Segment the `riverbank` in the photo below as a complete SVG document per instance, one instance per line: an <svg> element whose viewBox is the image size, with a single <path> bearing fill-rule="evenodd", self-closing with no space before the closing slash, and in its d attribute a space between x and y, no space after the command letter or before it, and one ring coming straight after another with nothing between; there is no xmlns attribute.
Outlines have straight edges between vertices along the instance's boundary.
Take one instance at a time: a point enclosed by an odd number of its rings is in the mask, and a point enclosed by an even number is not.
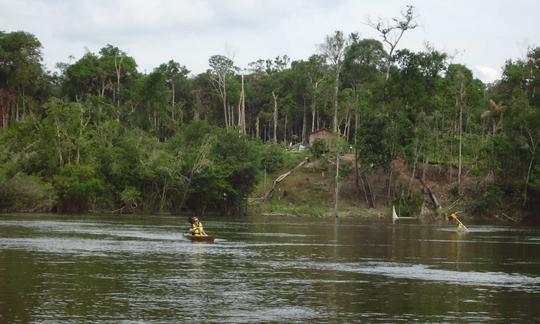
<svg viewBox="0 0 540 324"><path fill-rule="evenodd" d="M354 169L354 155L346 154L340 160L340 175L338 200L336 209L336 194L335 165L323 157L309 162L299 167L294 163L288 163L297 167L284 168L271 174L267 174L258 185L248 206L248 214L257 214L293 216L348 217L379 219L390 218L393 205L400 216L415 217L425 223L444 222L451 212L457 211L461 217L476 221L492 221L496 223L520 224L524 217L517 211L512 216L503 212L491 214L486 210L482 210L483 193L483 182L465 167L459 183L457 177L457 170L452 164L418 163L415 169L398 160L392 162L389 173L379 168L372 170L363 177L358 177Z"/></svg>
<svg viewBox="0 0 540 324"><path fill-rule="evenodd" d="M392 216L384 210L372 209L368 209L361 207L353 207L341 208L337 210L330 208L318 206L297 206L278 204L272 204L268 205L262 204L252 204L248 211L248 215L277 216L304 217L311 217L330 218L334 217L345 218L352 218L378 220L383 220Z"/></svg>

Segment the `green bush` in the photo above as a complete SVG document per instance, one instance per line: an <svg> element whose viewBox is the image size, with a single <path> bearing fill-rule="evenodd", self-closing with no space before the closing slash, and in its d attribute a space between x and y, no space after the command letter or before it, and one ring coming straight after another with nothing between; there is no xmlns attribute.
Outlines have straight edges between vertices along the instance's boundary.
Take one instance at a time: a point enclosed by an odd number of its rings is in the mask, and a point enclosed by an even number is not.
<svg viewBox="0 0 540 324"><path fill-rule="evenodd" d="M121 192L120 196L123 203L128 209L133 209L137 208L139 203L141 194L136 188L132 187L127 187Z"/></svg>
<svg viewBox="0 0 540 324"><path fill-rule="evenodd" d="M510 195L508 195L502 187L492 183L493 184L489 184L484 188L479 188L474 191L473 195L479 199L475 199L472 205L472 213L478 215L489 215L493 211L509 210L510 206L508 203Z"/></svg>
<svg viewBox="0 0 540 324"><path fill-rule="evenodd" d="M61 169L59 174L54 176L54 186L59 196L57 208L59 212L84 212L88 211L90 204L101 195L104 187L102 179L98 178L93 167L88 165L78 165L68 164Z"/></svg>
<svg viewBox="0 0 540 324"><path fill-rule="evenodd" d="M262 152L262 157L261 161L263 170L264 168L267 172L272 173L277 171L283 168L285 164L286 160L286 154L284 150L280 147L276 145L263 145Z"/></svg>
<svg viewBox="0 0 540 324"><path fill-rule="evenodd" d="M50 183L44 182L35 176L30 176L23 173L19 173L14 176L7 179L5 178L0 183L0 212L51 212L56 203L56 197L55 192Z"/></svg>
<svg viewBox="0 0 540 324"><path fill-rule="evenodd" d="M394 200L394 204L398 213L403 217L415 217L419 215L423 200L423 196L419 193L411 194L407 195L399 196Z"/></svg>
<svg viewBox="0 0 540 324"><path fill-rule="evenodd" d="M310 152L313 157L313 158L317 159L321 157L324 153L326 151L326 147L325 142L321 139L316 139L313 144L310 148Z"/></svg>
<svg viewBox="0 0 540 324"><path fill-rule="evenodd" d="M459 186L455 185L457 186L453 186L450 190L450 192L453 198L456 199L460 197L460 190Z"/></svg>

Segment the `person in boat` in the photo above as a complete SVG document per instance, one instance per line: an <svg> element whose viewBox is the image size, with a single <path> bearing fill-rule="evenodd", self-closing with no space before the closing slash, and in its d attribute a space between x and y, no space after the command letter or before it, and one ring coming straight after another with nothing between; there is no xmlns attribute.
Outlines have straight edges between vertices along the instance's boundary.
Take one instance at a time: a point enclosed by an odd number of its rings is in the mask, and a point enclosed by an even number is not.
<svg viewBox="0 0 540 324"><path fill-rule="evenodd" d="M447 218L451 221L455 221L457 224L457 230L460 231L464 231L468 230L466 228L458 218L457 212L452 212L450 216Z"/></svg>
<svg viewBox="0 0 540 324"><path fill-rule="evenodd" d="M207 235L204 231L202 223L201 223L197 217L190 217L189 220L190 224L191 222L190 234L196 236L205 236Z"/></svg>

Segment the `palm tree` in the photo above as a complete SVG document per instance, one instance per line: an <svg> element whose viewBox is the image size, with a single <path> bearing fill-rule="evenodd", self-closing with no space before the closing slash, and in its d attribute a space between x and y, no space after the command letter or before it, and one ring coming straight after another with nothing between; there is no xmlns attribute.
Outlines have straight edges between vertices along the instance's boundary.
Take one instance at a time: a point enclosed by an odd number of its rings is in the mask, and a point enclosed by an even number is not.
<svg viewBox="0 0 540 324"><path fill-rule="evenodd" d="M492 121L492 135L499 131L502 130L502 126L503 114L506 109L502 101L497 102L493 100L490 100L490 104L488 110L481 113L481 118L490 118Z"/></svg>

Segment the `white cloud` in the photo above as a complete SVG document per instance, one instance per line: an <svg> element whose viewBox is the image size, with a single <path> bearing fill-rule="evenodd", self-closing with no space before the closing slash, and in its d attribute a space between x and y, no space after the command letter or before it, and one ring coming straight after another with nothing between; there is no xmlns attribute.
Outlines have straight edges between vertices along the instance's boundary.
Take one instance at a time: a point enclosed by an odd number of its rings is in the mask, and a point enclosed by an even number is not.
<svg viewBox="0 0 540 324"><path fill-rule="evenodd" d="M479 65L475 65L474 67L480 74L479 79L487 83L492 82L500 78L501 74L500 74L499 70L496 69L488 66Z"/></svg>
<svg viewBox="0 0 540 324"><path fill-rule="evenodd" d="M366 38L379 37L372 29L365 25L367 17L396 17L407 3L416 7L422 27L406 32L399 47L423 51L425 41L452 54L458 49L461 53L454 63L465 64L474 70L476 76L489 83L500 75L495 68L503 66L505 60L523 56L522 46L515 45L527 39L528 44L540 44L540 20L535 18L540 9L540 1L520 0L519 6L504 0L453 0L451 5L444 1L418 0L390 0L380 1L334 0L152 0L0 0L0 30L7 31L23 30L35 34L43 45L44 62L50 70L58 62L66 62L69 56L82 57L86 48L95 53L108 43L117 46L135 58L141 71L148 71L172 58L196 73L203 72L207 67L208 58L215 54L226 54L227 47L236 53L235 61L238 66L245 67L249 62L285 54L294 59L304 59L317 52L317 45L323 42L325 36L340 29L346 33L355 32Z"/></svg>

